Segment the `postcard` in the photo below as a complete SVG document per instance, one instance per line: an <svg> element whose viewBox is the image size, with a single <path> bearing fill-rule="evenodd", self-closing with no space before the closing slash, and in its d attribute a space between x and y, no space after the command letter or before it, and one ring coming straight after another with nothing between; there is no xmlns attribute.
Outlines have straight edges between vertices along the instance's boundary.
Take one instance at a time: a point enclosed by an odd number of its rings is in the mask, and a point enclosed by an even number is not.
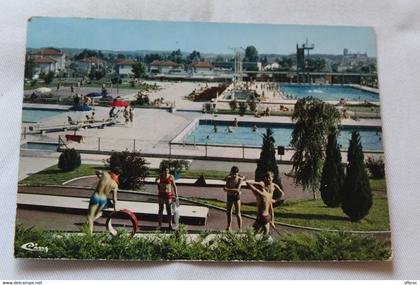
<svg viewBox="0 0 420 285"><path fill-rule="evenodd" d="M15 258L119 260L270 261L389 261L392 255L379 91L375 31L368 27L321 26L148 21L35 17L28 20L20 148L20 160L15 235Z"/></svg>

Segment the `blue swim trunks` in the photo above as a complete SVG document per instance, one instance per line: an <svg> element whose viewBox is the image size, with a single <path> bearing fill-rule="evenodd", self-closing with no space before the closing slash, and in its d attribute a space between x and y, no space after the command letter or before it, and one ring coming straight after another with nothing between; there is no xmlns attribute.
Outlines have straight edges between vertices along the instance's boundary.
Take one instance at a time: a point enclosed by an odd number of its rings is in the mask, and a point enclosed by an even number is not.
<svg viewBox="0 0 420 285"><path fill-rule="evenodd" d="M107 203L107 197L98 197L95 192L95 194L92 195L90 199L90 204L97 205L101 207L104 207Z"/></svg>

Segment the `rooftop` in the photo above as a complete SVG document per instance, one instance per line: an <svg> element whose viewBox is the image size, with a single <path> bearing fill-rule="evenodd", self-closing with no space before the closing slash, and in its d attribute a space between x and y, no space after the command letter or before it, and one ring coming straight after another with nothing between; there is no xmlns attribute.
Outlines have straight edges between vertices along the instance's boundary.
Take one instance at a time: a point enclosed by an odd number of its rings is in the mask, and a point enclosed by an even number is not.
<svg viewBox="0 0 420 285"><path fill-rule="evenodd" d="M165 66L178 66L180 65L174 62L169 60L167 61L154 60L150 65Z"/></svg>
<svg viewBox="0 0 420 285"><path fill-rule="evenodd" d="M63 55L63 52L61 50L53 48L46 48L44 49L40 49L32 52L33 55Z"/></svg>
<svg viewBox="0 0 420 285"><path fill-rule="evenodd" d="M51 64L57 62L57 61L51 58L47 57L41 57L39 58L34 58L32 61L32 62L37 63L44 63Z"/></svg>

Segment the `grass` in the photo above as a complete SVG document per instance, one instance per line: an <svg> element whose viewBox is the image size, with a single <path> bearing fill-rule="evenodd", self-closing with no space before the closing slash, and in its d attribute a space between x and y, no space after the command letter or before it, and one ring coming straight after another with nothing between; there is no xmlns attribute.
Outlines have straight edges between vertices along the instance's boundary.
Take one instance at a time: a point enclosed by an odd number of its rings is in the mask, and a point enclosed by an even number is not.
<svg viewBox="0 0 420 285"><path fill-rule="evenodd" d="M370 186L372 190L386 191L386 182L385 178L381 179L369 179Z"/></svg>
<svg viewBox="0 0 420 285"><path fill-rule="evenodd" d="M67 172L64 172L57 167L57 165L51 166L20 181L21 184L34 185L60 185L68 180L83 176L95 175L95 170L104 170L106 167L99 165L95 165L83 164L75 170ZM226 171L206 170L185 170L180 173L182 178L188 178L197 179L200 175L204 174L206 179L224 179L228 173ZM159 175L159 169L150 169L148 176L154 177Z"/></svg>
<svg viewBox="0 0 420 285"><path fill-rule="evenodd" d="M184 170L179 173L181 178L188 178L195 179L199 178L200 175L205 175L203 176L207 179L219 179L224 180L224 178L228 175L228 171L207 170L197 170L187 169L189 170ZM155 177L153 176L158 176L160 173L159 169L155 168L153 168L149 170L148 176Z"/></svg>
<svg viewBox="0 0 420 285"><path fill-rule="evenodd" d="M95 175L95 170L104 170L105 168L104 166L96 165L89 165L85 164L72 171L64 172L55 165L47 168L24 179L18 182L22 184L33 185L60 185L66 181L75 178L83 176Z"/></svg>
<svg viewBox="0 0 420 285"><path fill-rule="evenodd" d="M242 234L231 232L223 232L210 236L205 232L201 234L194 240L190 239L183 227L169 235L155 234L146 234L139 237L131 238L124 232L119 232L115 238L106 233L92 234L66 234L58 232L50 232L18 225L15 232L14 255L18 258L55 258L78 259L137 260L219 260L223 261L234 260L269 260L273 261L326 260L388 260L392 254L388 241L379 241L370 235L362 236L353 235L346 233L331 233L327 232L312 234L283 233L280 237L259 236L249 230ZM21 246L30 242L44 248L48 246L48 250L38 251L27 251Z"/></svg>
<svg viewBox="0 0 420 285"><path fill-rule="evenodd" d="M387 199L383 197L375 197L373 200L373 205L368 215L358 223L352 223L342 211L340 207L336 208L327 208L320 199L316 200L308 200L293 202L286 202L279 207L275 208L275 221L296 225L316 228L349 231L365 231L386 230L390 230L388 207ZM242 205L241 210L242 214L246 214L256 216L256 206ZM196 199L205 204L219 207L226 208L226 203L212 200Z"/></svg>

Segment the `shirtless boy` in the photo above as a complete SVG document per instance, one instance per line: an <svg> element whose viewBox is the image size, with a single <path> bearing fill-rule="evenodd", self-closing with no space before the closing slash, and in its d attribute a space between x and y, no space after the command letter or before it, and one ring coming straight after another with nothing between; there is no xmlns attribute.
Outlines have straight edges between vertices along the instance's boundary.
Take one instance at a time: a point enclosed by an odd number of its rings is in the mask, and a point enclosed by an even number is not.
<svg viewBox="0 0 420 285"><path fill-rule="evenodd" d="M90 199L88 211L88 221L90 233L93 233L94 225L94 221L100 217L101 217L103 208L107 205L107 197L110 192L113 191L113 201L114 211L117 211L117 192L119 184L118 180L119 174L119 169L115 169L107 172L96 171L96 176L100 179L98 183L95 191Z"/></svg>
<svg viewBox="0 0 420 285"><path fill-rule="evenodd" d="M256 197L257 201L257 219L254 224L253 227L256 233L261 231L265 234L268 234L270 229L270 225L274 228L275 226L274 221L273 208L273 204L282 198L284 194L283 190L277 185L273 181L273 172L267 172L263 182L247 181L247 185L253 192ZM280 194L278 200L273 200L273 193L277 190Z"/></svg>
<svg viewBox="0 0 420 285"><path fill-rule="evenodd" d="M238 167L234 166L231 169L230 174L226 178L226 186L224 187L224 191L227 192L227 226L226 230L231 231L232 215L233 206L235 206L235 210L237 218L238 225L240 232L242 229L241 207L240 194L241 194L240 190L242 182L246 177L239 176L239 171Z"/></svg>

